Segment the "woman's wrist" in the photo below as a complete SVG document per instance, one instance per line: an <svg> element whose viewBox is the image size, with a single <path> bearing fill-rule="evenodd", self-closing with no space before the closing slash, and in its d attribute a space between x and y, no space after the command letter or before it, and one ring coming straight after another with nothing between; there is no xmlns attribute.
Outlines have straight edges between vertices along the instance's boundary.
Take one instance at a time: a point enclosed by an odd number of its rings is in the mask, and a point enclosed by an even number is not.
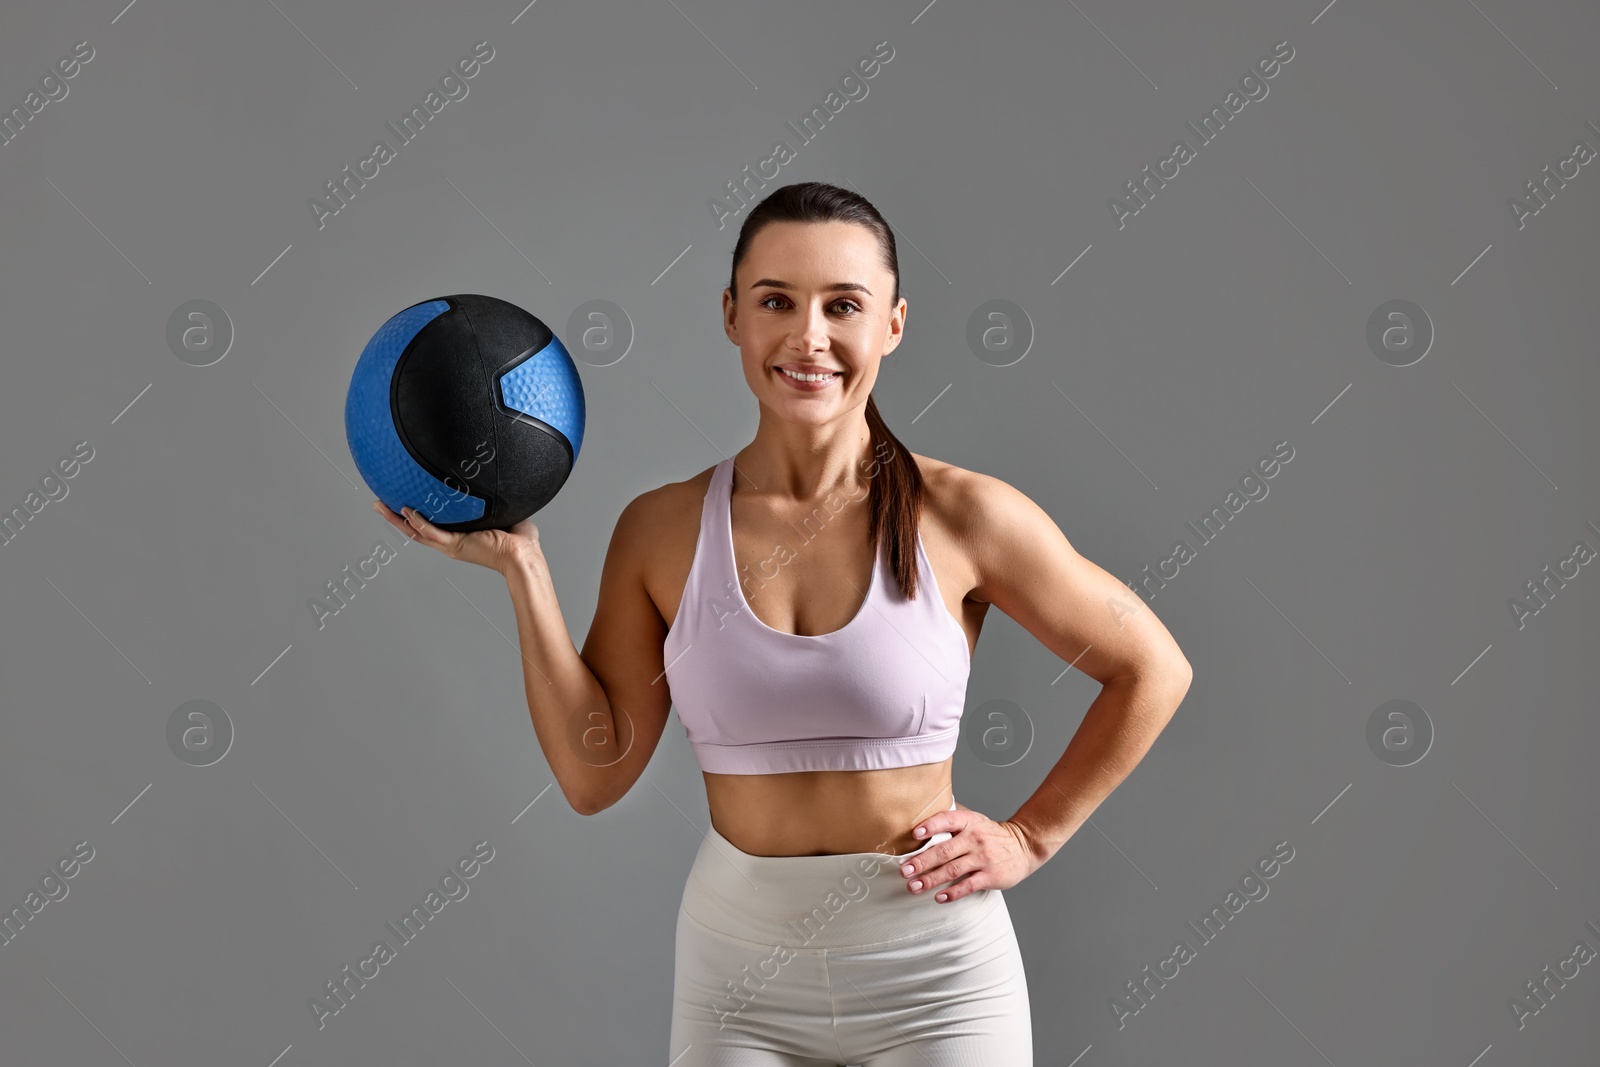
<svg viewBox="0 0 1600 1067"><path fill-rule="evenodd" d="M509 580L515 577L526 577L549 574L546 562L538 548L529 551L525 550L502 562L498 569Z"/></svg>

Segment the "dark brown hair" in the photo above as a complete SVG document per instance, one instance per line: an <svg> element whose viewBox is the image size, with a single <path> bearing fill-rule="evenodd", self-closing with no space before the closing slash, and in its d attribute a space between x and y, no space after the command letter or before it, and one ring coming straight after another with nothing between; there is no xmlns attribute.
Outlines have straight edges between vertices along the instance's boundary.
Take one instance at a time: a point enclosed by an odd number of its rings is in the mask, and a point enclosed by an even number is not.
<svg viewBox="0 0 1600 1067"><path fill-rule="evenodd" d="M924 491L922 476L912 455L889 430L870 394L864 410L871 437L873 457L877 467L870 484L869 541L876 553L881 538L886 541L890 566L896 582L907 599L915 599L918 587L915 545ZM895 277L891 309L900 299L898 263L895 236L885 219L868 200L854 192L823 182L805 182L779 187L752 208L743 221L733 250L729 289L737 302L739 295L735 275L756 233L771 222L819 222L840 221L865 226L878 239L884 267Z"/></svg>

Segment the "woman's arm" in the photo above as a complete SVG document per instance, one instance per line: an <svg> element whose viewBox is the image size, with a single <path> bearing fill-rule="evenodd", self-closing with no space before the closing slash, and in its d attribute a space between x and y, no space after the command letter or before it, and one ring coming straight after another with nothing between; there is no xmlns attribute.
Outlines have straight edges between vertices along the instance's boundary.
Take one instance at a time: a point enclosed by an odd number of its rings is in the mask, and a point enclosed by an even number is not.
<svg viewBox="0 0 1600 1067"><path fill-rule="evenodd" d="M539 742L570 806L582 814L593 814L615 803L638 779L658 743L671 705L661 665L666 628L644 585L646 565L660 529L660 508L670 503L660 489L643 494L626 506L614 530L603 569L597 611L580 657L565 624L535 523L526 518L508 530L444 531L408 507L398 516L377 500L373 506L394 528L450 557L494 569L506 579L514 606L528 707Z"/></svg>
<svg viewBox="0 0 1600 1067"><path fill-rule="evenodd" d="M644 586L645 565L658 528L652 521L652 492L634 499L620 515L604 561L596 611L581 656L568 632L542 550L524 553L504 571L516 616L528 709L541 747L569 804L581 814L597 814L623 797L643 773L662 735L671 708L661 653L667 628Z"/></svg>
<svg viewBox="0 0 1600 1067"><path fill-rule="evenodd" d="M1186 694L1193 671L1168 630L1132 591L1106 571L1078 554L1052 519L1027 496L1004 482L976 472L962 471L958 493L964 540L977 568L978 583L968 597L994 604L1061 658L1103 685L1066 749L1037 790L1011 818L1041 864L1053 856L1143 758Z"/></svg>

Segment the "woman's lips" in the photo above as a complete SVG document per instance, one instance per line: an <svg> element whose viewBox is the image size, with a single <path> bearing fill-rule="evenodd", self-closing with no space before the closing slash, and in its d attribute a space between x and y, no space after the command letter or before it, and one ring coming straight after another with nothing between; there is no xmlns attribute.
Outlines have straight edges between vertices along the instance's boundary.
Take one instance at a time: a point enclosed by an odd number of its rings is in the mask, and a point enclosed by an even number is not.
<svg viewBox="0 0 1600 1067"><path fill-rule="evenodd" d="M816 381L803 381L790 376L780 368L775 367L772 372L790 387L802 392L818 392L828 388L842 377L842 374L837 372L827 379Z"/></svg>

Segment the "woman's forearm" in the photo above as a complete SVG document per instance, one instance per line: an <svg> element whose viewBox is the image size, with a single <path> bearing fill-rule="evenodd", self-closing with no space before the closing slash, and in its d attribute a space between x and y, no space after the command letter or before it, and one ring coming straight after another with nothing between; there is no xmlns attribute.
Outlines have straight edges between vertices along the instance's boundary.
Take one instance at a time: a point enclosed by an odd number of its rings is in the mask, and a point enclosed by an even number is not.
<svg viewBox="0 0 1600 1067"><path fill-rule="evenodd" d="M604 808L617 767L598 765L584 753L619 751L614 716L604 689L581 657L566 626L547 566L541 555L508 568L504 574L514 606L528 708L540 745L570 806L584 814Z"/></svg>
<svg viewBox="0 0 1600 1067"><path fill-rule="evenodd" d="M1186 669L1178 673L1120 677L1105 684L1087 710L1077 731L1038 789L1009 821L1019 827L1032 845L1039 862L1044 863L1070 839L1111 792L1132 772L1175 712L1189 688L1190 675Z"/></svg>

